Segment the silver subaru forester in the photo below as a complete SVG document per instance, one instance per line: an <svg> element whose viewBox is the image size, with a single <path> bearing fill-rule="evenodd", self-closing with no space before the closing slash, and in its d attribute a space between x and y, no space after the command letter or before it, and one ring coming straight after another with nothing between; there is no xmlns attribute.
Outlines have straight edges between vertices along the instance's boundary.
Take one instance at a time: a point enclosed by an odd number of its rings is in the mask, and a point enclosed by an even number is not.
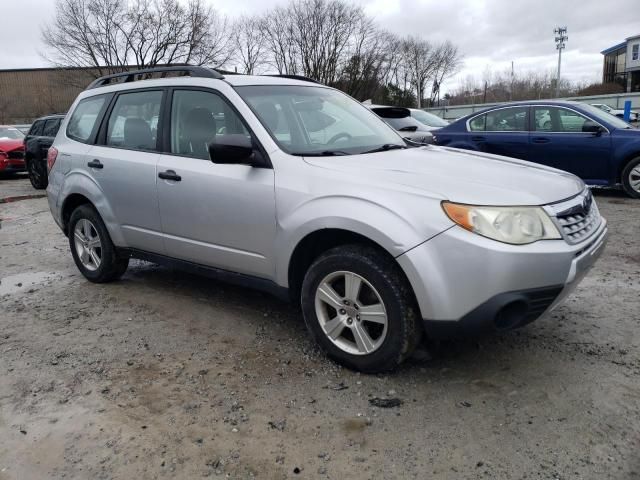
<svg viewBox="0 0 640 480"><path fill-rule="evenodd" d="M409 356L421 338L504 330L523 326L556 306L577 284L600 255L607 238L607 224L582 181L570 174L528 162L434 146L412 147L372 112L342 92L300 77L227 75L201 67L167 67L100 78L79 95L65 118L48 156L49 178L48 199L53 217L67 237L76 266L92 282L109 282L123 275L131 257L166 264L268 291L298 303L309 331L330 357L351 368L367 372L389 371Z"/></svg>

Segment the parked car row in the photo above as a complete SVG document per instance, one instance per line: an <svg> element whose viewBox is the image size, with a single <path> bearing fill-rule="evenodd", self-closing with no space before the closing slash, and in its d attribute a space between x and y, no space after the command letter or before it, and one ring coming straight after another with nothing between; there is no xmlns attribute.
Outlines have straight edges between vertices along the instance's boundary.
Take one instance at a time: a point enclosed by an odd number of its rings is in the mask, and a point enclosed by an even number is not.
<svg viewBox="0 0 640 480"><path fill-rule="evenodd" d="M10 173L24 171L24 147L23 143L24 135L20 130L12 126L4 126L0 125L0 173Z"/></svg>
<svg viewBox="0 0 640 480"><path fill-rule="evenodd" d="M48 201L53 218L68 238L71 255L81 273L92 282L113 282L125 273L130 258L140 258L267 290L299 305L308 330L330 357L349 367L367 372L389 371L409 356L422 338L511 329L530 323L560 303L583 277L602 252L609 231L586 184L572 174L533 163L482 153L413 143L371 111L341 92L300 77L227 75L202 67L174 67L119 74L98 79L77 97L48 152ZM489 124L502 135L510 125L529 133L535 116L528 105L523 111L502 112L495 119L490 111L436 131L436 137L457 132L486 137L483 144L491 143ZM549 112L552 126L563 124L556 112ZM181 76L153 78L179 69ZM616 132L611 123L603 122L610 136Z"/></svg>
<svg viewBox="0 0 640 480"><path fill-rule="evenodd" d="M624 110L620 109L615 109L605 104L592 104L592 106L596 107L610 114L622 119L624 116ZM630 121L635 122L640 121L640 112L632 110L630 113Z"/></svg>
<svg viewBox="0 0 640 480"><path fill-rule="evenodd" d="M621 185L630 197L640 198L640 131L622 120L594 106L577 102L555 101L535 101L500 105L464 117L434 132L436 145L489 153L528 161L552 167L575 174L591 185L614 186Z"/></svg>

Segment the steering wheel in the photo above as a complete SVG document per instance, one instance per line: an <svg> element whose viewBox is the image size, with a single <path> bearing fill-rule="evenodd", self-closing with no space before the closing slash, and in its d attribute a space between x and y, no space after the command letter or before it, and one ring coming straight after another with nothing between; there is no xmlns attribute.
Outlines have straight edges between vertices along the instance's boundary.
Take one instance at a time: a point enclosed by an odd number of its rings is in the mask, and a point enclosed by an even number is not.
<svg viewBox="0 0 640 480"><path fill-rule="evenodd" d="M346 132L340 132L330 138L327 143L329 144L333 144L334 143L338 140L342 138L348 139L349 141L352 137L353 136Z"/></svg>

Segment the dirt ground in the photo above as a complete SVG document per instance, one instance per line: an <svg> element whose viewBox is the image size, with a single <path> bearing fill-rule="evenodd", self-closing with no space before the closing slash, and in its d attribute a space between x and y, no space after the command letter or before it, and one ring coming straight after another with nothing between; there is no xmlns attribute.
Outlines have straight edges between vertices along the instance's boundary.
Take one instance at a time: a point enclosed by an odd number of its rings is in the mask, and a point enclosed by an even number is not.
<svg viewBox="0 0 640 480"><path fill-rule="evenodd" d="M566 303L551 314L518 331L481 339L443 343L430 361L411 361L395 373L377 376L359 375L327 361L308 338L298 311L268 295L136 261L120 282L98 286L85 281L74 267L66 239L54 224L44 197L0 205L0 479L84 478L89 479L217 478L446 479L640 479L640 203L612 191L595 194L603 215L609 219L612 236L603 257ZM375 398L400 398L401 405L380 409L369 402ZM0 182L0 193L7 192L6 181Z"/></svg>

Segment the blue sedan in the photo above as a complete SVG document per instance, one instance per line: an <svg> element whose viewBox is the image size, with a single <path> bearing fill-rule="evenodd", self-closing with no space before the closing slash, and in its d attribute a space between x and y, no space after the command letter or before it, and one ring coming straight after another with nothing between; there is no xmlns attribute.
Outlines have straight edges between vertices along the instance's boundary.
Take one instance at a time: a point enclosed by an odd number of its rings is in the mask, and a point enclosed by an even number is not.
<svg viewBox="0 0 640 480"><path fill-rule="evenodd" d="M533 101L505 104L474 113L434 132L436 145L479 151L527 160L570 172L582 178L587 184L613 186L621 184L628 195L640 199L640 131L622 120L590 105L575 102L559 101Z"/></svg>

